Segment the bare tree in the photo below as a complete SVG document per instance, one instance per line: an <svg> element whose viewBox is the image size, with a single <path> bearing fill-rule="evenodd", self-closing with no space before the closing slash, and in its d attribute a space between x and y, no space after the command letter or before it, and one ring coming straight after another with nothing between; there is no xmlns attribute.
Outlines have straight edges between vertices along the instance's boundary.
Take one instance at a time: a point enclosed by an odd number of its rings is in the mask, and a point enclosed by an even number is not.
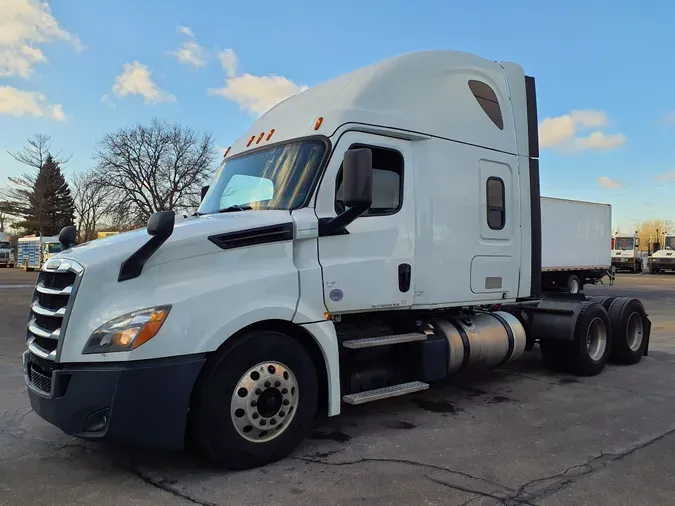
<svg viewBox="0 0 675 506"><path fill-rule="evenodd" d="M97 169L100 179L105 186L119 194L121 200L144 223L155 211L192 209L197 201L200 189L212 177L215 152L212 136L208 134L199 135L190 128L153 119L149 125L135 125L104 136L97 146L95 157L98 163Z"/></svg>
<svg viewBox="0 0 675 506"><path fill-rule="evenodd" d="M90 170L90 171L77 173L72 178L72 183L74 191L75 212L76 212L78 223L79 242L86 242L95 239L97 234L98 226L104 216L111 211L114 204L111 200L113 191L101 182L97 171Z"/></svg>
<svg viewBox="0 0 675 506"><path fill-rule="evenodd" d="M0 232L5 232L6 227L8 226L9 220L9 216L5 210L4 204L0 203Z"/></svg>
<svg viewBox="0 0 675 506"><path fill-rule="evenodd" d="M647 249L650 240L653 242L657 242L662 243L664 233L672 233L675 229L675 225L671 220L657 219L649 219L636 224L635 229L637 231L640 242L640 249Z"/></svg>

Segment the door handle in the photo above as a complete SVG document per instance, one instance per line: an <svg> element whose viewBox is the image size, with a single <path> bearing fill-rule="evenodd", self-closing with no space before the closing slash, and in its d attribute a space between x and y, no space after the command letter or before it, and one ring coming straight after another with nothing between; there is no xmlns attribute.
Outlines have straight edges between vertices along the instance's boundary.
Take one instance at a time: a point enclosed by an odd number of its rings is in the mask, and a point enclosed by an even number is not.
<svg viewBox="0 0 675 506"><path fill-rule="evenodd" d="M403 263L398 266L398 278L399 290L403 293L409 292L411 281L411 264Z"/></svg>

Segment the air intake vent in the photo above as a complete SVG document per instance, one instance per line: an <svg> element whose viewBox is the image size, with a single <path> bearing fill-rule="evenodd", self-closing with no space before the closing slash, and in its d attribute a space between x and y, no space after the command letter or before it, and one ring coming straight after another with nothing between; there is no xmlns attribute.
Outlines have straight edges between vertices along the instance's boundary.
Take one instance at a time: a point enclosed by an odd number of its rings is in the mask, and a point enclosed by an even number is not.
<svg viewBox="0 0 675 506"><path fill-rule="evenodd" d="M287 223L285 224L268 226L217 235L209 237L209 240L219 247L224 250L251 246L275 242L290 241L293 239L293 223Z"/></svg>

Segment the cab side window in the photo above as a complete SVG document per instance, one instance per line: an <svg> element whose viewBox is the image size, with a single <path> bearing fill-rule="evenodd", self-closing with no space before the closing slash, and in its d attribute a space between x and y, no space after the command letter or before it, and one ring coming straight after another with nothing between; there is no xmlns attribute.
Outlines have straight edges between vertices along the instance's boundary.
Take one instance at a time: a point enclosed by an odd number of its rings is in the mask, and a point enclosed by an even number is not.
<svg viewBox="0 0 675 506"><path fill-rule="evenodd" d="M403 176L404 162L402 154L395 150L359 144L353 144L349 149L368 148L372 151L373 167L373 175L372 188L373 196L371 206L363 216L380 216L394 214L399 211L402 205L403 193ZM336 189L335 210L337 214L344 212L345 208L342 198L342 166L337 174Z"/></svg>

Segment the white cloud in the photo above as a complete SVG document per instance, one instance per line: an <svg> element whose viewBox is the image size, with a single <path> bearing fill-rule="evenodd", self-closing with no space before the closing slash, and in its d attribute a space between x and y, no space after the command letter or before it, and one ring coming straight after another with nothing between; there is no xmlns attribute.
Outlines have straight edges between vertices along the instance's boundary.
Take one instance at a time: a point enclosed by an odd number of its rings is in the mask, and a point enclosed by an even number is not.
<svg viewBox="0 0 675 506"><path fill-rule="evenodd" d="M614 149L626 143L626 137L622 134L606 134L602 131L596 131L585 137L581 137L574 139L573 150L598 149Z"/></svg>
<svg viewBox="0 0 675 506"><path fill-rule="evenodd" d="M30 116L51 118L60 121L66 120L66 116L60 104L52 104L48 102L45 95L39 92L32 92L20 90L9 86L0 86L0 114L17 117Z"/></svg>
<svg viewBox="0 0 675 506"><path fill-rule="evenodd" d="M224 97L239 104L241 109L257 115L262 115L277 104L290 97L307 89L307 86L297 84L285 77L276 75L256 76L247 73L240 76L230 77L226 79L224 88L209 89L209 94Z"/></svg>
<svg viewBox="0 0 675 506"><path fill-rule="evenodd" d="M181 33L190 37L194 37L194 34L190 28L186 26L178 26L178 31Z"/></svg>
<svg viewBox="0 0 675 506"><path fill-rule="evenodd" d="M116 107L116 106L110 97L109 94L105 93L101 98L101 102L112 107Z"/></svg>
<svg viewBox="0 0 675 506"><path fill-rule="evenodd" d="M662 116L662 119L663 123L670 125L675 125L675 111L671 111L666 113Z"/></svg>
<svg viewBox="0 0 675 506"><path fill-rule="evenodd" d="M139 95L143 97L146 104L150 104L162 102L176 102L176 97L158 87L156 83L151 78L151 72L147 66L137 61L123 65L123 72L117 77L112 90L114 94L120 97L131 95Z"/></svg>
<svg viewBox="0 0 675 506"><path fill-rule="evenodd" d="M620 181L614 180L606 176L602 176L598 178L598 180L599 184L605 188L610 189L616 189L623 188L624 184Z"/></svg>
<svg viewBox="0 0 675 506"><path fill-rule="evenodd" d="M77 36L60 27L58 22L52 15L48 4L35 0L3 0L0 4L0 77L16 76L26 78L31 76L35 65L46 62L47 58L38 46L59 40L67 42L74 46L76 50L81 51L85 48Z"/></svg>
<svg viewBox="0 0 675 506"><path fill-rule="evenodd" d="M565 115L554 117L547 117L539 123L539 140L542 148L554 148L562 152L570 152L591 149L612 149L623 145L626 141L626 137L622 134L607 134L602 130L595 130L585 137L577 135L583 131L590 129L597 129L608 125L608 118L604 112L592 110L575 110Z"/></svg>
<svg viewBox="0 0 675 506"><path fill-rule="evenodd" d="M238 62L238 58L232 49L226 49L218 53L218 58L223 69L226 73L226 75L230 78L235 76L237 72Z"/></svg>
<svg viewBox="0 0 675 506"><path fill-rule="evenodd" d="M671 171L663 174L658 175L656 178L658 181L665 182L675 181L675 171Z"/></svg>
<svg viewBox="0 0 675 506"><path fill-rule="evenodd" d="M177 50L169 52L181 63L191 65L198 68L205 66L207 62L204 49L194 40L195 36L191 29L189 27L179 26L177 31L193 39L183 42Z"/></svg>
<svg viewBox="0 0 675 506"><path fill-rule="evenodd" d="M180 63L192 65L198 68L206 65L206 61L203 48L193 40L182 43L181 45L177 50L170 52Z"/></svg>

